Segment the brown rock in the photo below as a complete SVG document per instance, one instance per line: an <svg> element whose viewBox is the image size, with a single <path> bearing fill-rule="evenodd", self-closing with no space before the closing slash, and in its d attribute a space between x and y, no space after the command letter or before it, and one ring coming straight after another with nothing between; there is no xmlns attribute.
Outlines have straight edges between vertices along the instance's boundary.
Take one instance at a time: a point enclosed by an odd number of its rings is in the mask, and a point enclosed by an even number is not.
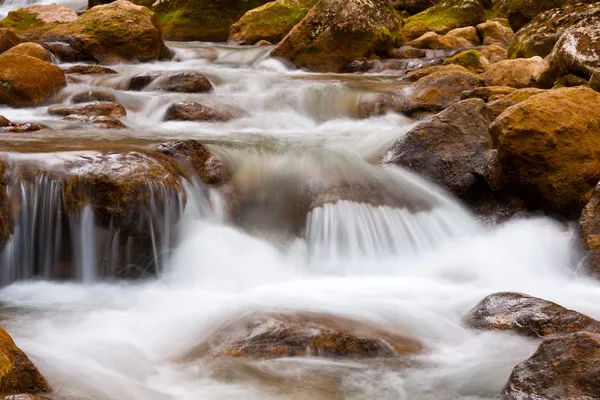
<svg viewBox="0 0 600 400"><path fill-rule="evenodd" d="M531 337L542 337L584 331L600 333L600 322L580 313L565 308L555 303L546 300L517 293L510 293L496 293L488 296L475 306L465 318L466 325L473 329L507 331L513 331L521 335Z"/></svg>
<svg viewBox="0 0 600 400"><path fill-rule="evenodd" d="M488 109L491 121L493 121L508 108L513 106L535 95L546 92L546 90L534 88L527 88L523 89L519 89L499 99L492 101L488 104Z"/></svg>
<svg viewBox="0 0 600 400"><path fill-rule="evenodd" d="M123 106L117 103L106 101L97 101L93 102L67 106L59 105L49 106L48 113L52 115L66 116L70 115L97 116L104 116L117 119L126 115L126 112Z"/></svg>
<svg viewBox="0 0 600 400"><path fill-rule="evenodd" d="M593 195L583 210L579 219L578 226L578 240L585 253L582 265L592 275L596 277L600 277L600 191L600 187L596 185Z"/></svg>
<svg viewBox="0 0 600 400"><path fill-rule="evenodd" d="M597 72L592 75L589 82L590 87L594 90L598 92L600 92L600 72Z"/></svg>
<svg viewBox="0 0 600 400"><path fill-rule="evenodd" d="M74 95L70 98L70 101L75 104L83 103L96 102L109 102L118 103L117 97L113 93L104 91L95 90L95 91L81 92Z"/></svg>
<svg viewBox="0 0 600 400"><path fill-rule="evenodd" d="M3 53L3 54L8 55L13 55L15 54L28 56L36 58L47 62L51 62L51 58L49 52L45 48L40 45L36 43L26 42L28 43L22 43L15 46Z"/></svg>
<svg viewBox="0 0 600 400"><path fill-rule="evenodd" d="M122 122L117 119L111 117L105 116L90 116L74 114L71 114L64 117L65 120L86 123L90 123L95 125L103 129L121 129L126 127Z"/></svg>
<svg viewBox="0 0 600 400"><path fill-rule="evenodd" d="M539 57L534 57L529 59L522 59L506 60L491 64L487 71L480 75L487 85L492 86L511 86L517 88L521 88L533 86L537 83L539 77L546 65L543 59Z"/></svg>
<svg viewBox="0 0 600 400"><path fill-rule="evenodd" d="M201 178L204 183L211 185L219 185L224 183L229 180L229 172L226 166L217 158L203 145L199 142L194 140L184 140L186 141L168 142L157 146L158 151L177 160L192 171Z"/></svg>
<svg viewBox="0 0 600 400"><path fill-rule="evenodd" d="M491 45L481 49L481 53L489 60L490 64L493 64L507 59L508 57L506 49L496 44Z"/></svg>
<svg viewBox="0 0 600 400"><path fill-rule="evenodd" d="M159 77L155 79L144 88L146 90L159 90L172 92L193 93L203 93L212 91L213 87L209 80L202 74L198 72L183 72Z"/></svg>
<svg viewBox="0 0 600 400"><path fill-rule="evenodd" d="M600 335L586 332L580 332L551 338L544 340L532 357L516 366L513 370L506 385L503 389L500 398L506 400L540 399L557 400L590 400L600 398L600 382L598 378L600 374Z"/></svg>
<svg viewBox="0 0 600 400"><path fill-rule="evenodd" d="M473 27L466 27L453 30L444 35L440 35L434 32L428 32L416 39L412 41L404 43L404 46L408 46L420 49L458 49L476 46L480 44L479 38L477 34L477 30Z"/></svg>
<svg viewBox="0 0 600 400"><path fill-rule="evenodd" d="M507 46L511 39L514 33L510 27L506 27L499 22L490 20L478 25L477 26L477 31L483 39L483 45L489 45L496 44L504 46Z"/></svg>
<svg viewBox="0 0 600 400"><path fill-rule="evenodd" d="M274 44L266 40L261 40L256 43L255 42L255 46L259 47L266 46L271 46Z"/></svg>
<svg viewBox="0 0 600 400"><path fill-rule="evenodd" d="M236 117L236 113L231 109L224 108L218 109L206 106L195 102L188 101L186 102L173 104L168 108L165 116L165 120L205 121L210 122L224 122L232 119Z"/></svg>
<svg viewBox="0 0 600 400"><path fill-rule="evenodd" d="M393 58L402 59L409 59L422 58L426 57L427 52L423 49L418 49L413 47L407 46L403 46L396 49L391 50L388 55Z"/></svg>
<svg viewBox="0 0 600 400"><path fill-rule="evenodd" d="M463 92L461 95L461 99L479 98L485 101L486 103L494 101L504 97L509 94L514 93L517 89L511 87L505 86L490 86L486 87L476 88L475 89Z"/></svg>
<svg viewBox="0 0 600 400"><path fill-rule="evenodd" d="M588 80L573 74L569 74L564 76L557 79L554 83L553 89L567 87L573 87L580 86L588 84Z"/></svg>
<svg viewBox="0 0 600 400"><path fill-rule="evenodd" d="M3 53L13 47L25 41L21 38L12 29L0 28L0 53Z"/></svg>
<svg viewBox="0 0 600 400"><path fill-rule="evenodd" d="M20 36L28 40L37 41L46 32L56 27L77 20L77 15L76 11L62 4L52 3L54 4L35 4L9 12L6 18L0 21L0 26L4 28L11 28L16 30Z"/></svg>
<svg viewBox="0 0 600 400"><path fill-rule="evenodd" d="M429 75L440 72L444 72L455 71L468 73L469 71L464 67L459 65L453 64L449 64L447 65L441 65L428 67L415 70L408 73L405 78L410 81L417 81Z"/></svg>
<svg viewBox="0 0 600 400"><path fill-rule="evenodd" d="M113 70L113 69L97 65L76 65L65 70L65 74L117 74L117 71Z"/></svg>

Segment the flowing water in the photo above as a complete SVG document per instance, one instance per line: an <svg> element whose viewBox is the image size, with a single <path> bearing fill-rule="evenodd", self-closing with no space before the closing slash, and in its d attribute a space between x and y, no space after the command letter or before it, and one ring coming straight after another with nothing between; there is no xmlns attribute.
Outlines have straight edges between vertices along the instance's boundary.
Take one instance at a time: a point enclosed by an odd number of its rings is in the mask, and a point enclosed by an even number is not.
<svg viewBox="0 0 600 400"><path fill-rule="evenodd" d="M578 255L572 246L572 227L544 218L516 219L495 227L481 224L444 191L401 169L379 167L378 162L384 151L415 123L397 114L361 119L361 102L387 87L400 84L398 74L378 74L357 76L321 75L291 71L277 61L267 58L268 48L246 48L172 43L177 61L114 67L120 75L83 78L65 89L64 97L100 86L116 95L128 110L125 131L98 130L48 116L45 107L30 109L0 109L0 113L13 121L44 123L54 129L30 134L4 134L0 141L9 172L26 161L57 169L91 153L186 138L200 139L231 166L235 182L255 206L238 227L226 223L224 204L215 191L195 182L185 182L187 202L174 200L166 210L152 208L152 259L160 259L158 277L137 281L108 281L98 278L98 265L116 256L109 244L119 240L118 231L94 229L94 215L86 206L67 220L59 215L62 200L56 181L41 175L34 180L13 179L9 190L22 201L14 235L1 256L2 281L18 281L0 289L3 324L52 384L57 399L419 399L494 399L515 365L533 353L538 342L503 333L471 331L460 320L483 296L500 291L517 291L541 297L599 318L600 285L575 273ZM314 311L351 318L391 332L409 332L423 341L427 351L401 366L385 360L335 360L305 357L265 361L204 359L183 361L185 355L226 322L255 311ZM298 222L292 220L289 203L305 194L306 188L333 187L340 183L363 184L390 193L393 203L363 204L347 200L316 205ZM201 71L214 83L214 94L186 94L123 90L132 75L153 71L164 74L184 70ZM222 123L162 122L168 104L189 99L239 108L241 117ZM70 281L56 281L52 266L62 259L66 241L75 254L69 255L75 271ZM218 54L214 63L201 58L208 51ZM169 222L170 214L184 212L178 223Z"/></svg>

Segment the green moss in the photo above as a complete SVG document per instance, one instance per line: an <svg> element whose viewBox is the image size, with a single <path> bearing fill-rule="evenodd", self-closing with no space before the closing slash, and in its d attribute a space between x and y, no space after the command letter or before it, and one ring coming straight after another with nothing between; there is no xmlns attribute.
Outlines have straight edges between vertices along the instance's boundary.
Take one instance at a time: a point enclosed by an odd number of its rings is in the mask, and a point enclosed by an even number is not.
<svg viewBox="0 0 600 400"><path fill-rule="evenodd" d="M0 27L7 28L11 28L19 31L24 30L30 29L37 26L44 25L36 17L35 15L23 10L10 11L6 18L0 21Z"/></svg>
<svg viewBox="0 0 600 400"><path fill-rule="evenodd" d="M460 53L448 59L444 63L444 65L454 64L462 66L470 70L477 70L481 68L481 60L484 56L481 52L474 50L468 50Z"/></svg>

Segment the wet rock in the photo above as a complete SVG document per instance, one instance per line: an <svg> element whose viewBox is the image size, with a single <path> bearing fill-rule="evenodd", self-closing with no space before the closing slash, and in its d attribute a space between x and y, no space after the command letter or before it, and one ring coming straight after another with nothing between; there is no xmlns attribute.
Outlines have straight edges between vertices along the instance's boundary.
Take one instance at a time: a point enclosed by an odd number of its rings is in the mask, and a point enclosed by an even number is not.
<svg viewBox="0 0 600 400"><path fill-rule="evenodd" d="M255 46L259 47L266 46L271 46L274 44L266 40L261 40L256 43L255 42Z"/></svg>
<svg viewBox="0 0 600 400"><path fill-rule="evenodd" d="M561 35L552 52L547 58L548 62L546 68L539 77L540 87L548 88L553 86L554 82L560 77L569 74L574 74L582 77L589 78L594 72L600 72L600 11L596 15L592 16L569 28Z"/></svg>
<svg viewBox="0 0 600 400"><path fill-rule="evenodd" d="M146 90L157 90L173 92L190 93L203 93L212 91L213 87L209 80L202 74L197 72L193 72L182 72L161 77L154 80L145 87ZM133 84L134 80L132 79L130 86Z"/></svg>
<svg viewBox="0 0 600 400"><path fill-rule="evenodd" d="M547 339L540 345L534 355L514 368L500 396L501 400L542 399L554 400L563 399L595 399L600 398L600 382L598 378L600 374L600 335L586 332L579 332Z"/></svg>
<svg viewBox="0 0 600 400"><path fill-rule="evenodd" d="M25 40L18 36L14 30L5 28L0 28L0 53L3 53L13 47L23 42Z"/></svg>
<svg viewBox="0 0 600 400"><path fill-rule="evenodd" d="M324 314L303 312L291 314L260 313L241 318L226 325L213 335L208 341L192 351L187 357L194 358L205 356L216 357L246 357L263 359L300 356L313 356L331 358L363 358L408 356L423 351L423 345L417 340L409 336L382 331L369 324Z"/></svg>
<svg viewBox="0 0 600 400"><path fill-rule="evenodd" d="M466 91L461 94L461 99L479 98L485 101L486 103L495 101L508 95L516 91L517 89L511 87L505 86L491 86L485 87L478 88L468 91Z"/></svg>
<svg viewBox="0 0 600 400"><path fill-rule="evenodd" d="M509 184L526 202L531 207L573 216L578 215L590 198L596 184L600 179L600 162L597 156L600 150L600 93L584 87L557 89L538 94L520 103L505 110L491 125L491 135L498 147L501 165Z"/></svg>
<svg viewBox="0 0 600 400"><path fill-rule="evenodd" d="M475 26L487 20L484 9L479 1L475 0L444 0L439 2L434 6L405 20L401 33L400 40L406 42L417 38L428 32L434 32L438 34L444 34L456 28Z"/></svg>
<svg viewBox="0 0 600 400"><path fill-rule="evenodd" d="M584 258L582 264L586 271L595 277L600 277L600 191L600 187L597 185L591 198L584 208L578 222L578 241L584 251Z"/></svg>
<svg viewBox="0 0 600 400"><path fill-rule="evenodd" d="M63 41L72 45L88 58L101 63L138 62L152 61L169 57L169 52L163 42L161 31L157 18L148 8L135 5L126 0L119 0L112 3L92 8L79 17L74 21L55 27L43 36L44 41Z"/></svg>
<svg viewBox="0 0 600 400"><path fill-rule="evenodd" d="M0 132L17 133L30 132L45 129L45 127L40 125L29 123L25 123L17 124L10 121L4 117L0 115ZM4 180L0 179L0 185L3 185L3 181ZM1 167L0 171L2 174L5 172ZM0 193L0 202L3 196ZM2 225L0 222L0 226Z"/></svg>
<svg viewBox="0 0 600 400"><path fill-rule="evenodd" d="M81 61L81 54L77 50L67 43L61 42L40 42L40 44L50 52L58 62L64 63L71 62L77 62Z"/></svg>
<svg viewBox="0 0 600 400"><path fill-rule="evenodd" d="M123 106L117 103L109 101L95 101L93 102L67 106L59 105L49 106L48 113L52 115L66 116L71 115L81 115L90 117L95 116L104 116L117 119L125 116L126 112Z"/></svg>
<svg viewBox="0 0 600 400"><path fill-rule="evenodd" d="M456 55L448 59L444 62L445 65L452 64L460 65L464 67L468 70L475 73L479 73L483 72L488 69L490 63L481 52L474 50L468 50L459 53Z"/></svg>
<svg viewBox="0 0 600 400"><path fill-rule="evenodd" d="M494 100L488 103L488 109L491 121L493 121L508 108L528 99L532 96L546 92L542 89L532 88L526 88L524 89L519 89L496 100Z"/></svg>
<svg viewBox="0 0 600 400"><path fill-rule="evenodd" d="M97 65L76 65L65 70L65 74L81 74L85 75L90 74L117 74L117 71L113 70L113 69Z"/></svg>
<svg viewBox="0 0 600 400"><path fill-rule="evenodd" d="M505 48L498 45L491 45L481 49L481 53L486 57L491 64L497 63L497 62L505 60L508 58L507 51Z"/></svg>
<svg viewBox="0 0 600 400"><path fill-rule="evenodd" d="M483 45L490 45L495 44L504 46L508 46L514 34L511 28L505 26L501 23L497 21L490 20L476 26L478 34L482 37L483 41Z"/></svg>
<svg viewBox="0 0 600 400"><path fill-rule="evenodd" d="M467 27L463 28L458 28L451 31L444 35L440 35L434 32L428 32L416 39L403 44L406 46L422 49L456 49L472 47L480 44L479 38L477 34L477 30L473 27Z"/></svg>
<svg viewBox="0 0 600 400"><path fill-rule="evenodd" d="M203 182L209 185L220 185L228 181L230 177L229 172L224 163L213 155L204 145L197 141L193 140L183 140L185 141L170 142L158 145L156 150L177 160L181 163L181 164L190 169L201 178Z"/></svg>
<svg viewBox="0 0 600 400"><path fill-rule="evenodd" d="M489 189L487 182L496 182L498 178L498 170L496 162L496 153L492 149L492 142L489 132L489 119L485 103L479 99L469 99L450 106L442 112L418 125L394 144L384 157L384 163L402 166L430 179L443 186L459 197L470 197Z"/></svg>
<svg viewBox="0 0 600 400"><path fill-rule="evenodd" d="M4 163L0 161L0 249L3 249L13 232L12 208L10 205L10 201L8 197L7 188L6 172ZM0 125L4 125L6 123L12 123L0 115Z"/></svg>
<svg viewBox="0 0 600 400"><path fill-rule="evenodd" d="M51 58L49 52L45 48L40 45L36 43L26 42L28 43L22 43L15 46L3 53L5 55L23 55L33 57L41 60L47 62L51 62Z"/></svg>
<svg viewBox="0 0 600 400"><path fill-rule="evenodd" d="M96 102L109 102L118 103L117 97L112 93L98 90L91 91L81 92L74 95L70 98L70 101L75 104L83 103Z"/></svg>
<svg viewBox="0 0 600 400"><path fill-rule="evenodd" d="M74 21L78 18L76 11L64 5L55 3L53 4L35 4L9 12L6 18L0 21L0 26L4 28L10 28L16 30L21 37L31 40L38 40L46 32L57 26Z"/></svg>
<svg viewBox="0 0 600 400"><path fill-rule="evenodd" d="M13 107L27 107L38 106L43 104L61 90L66 84L66 80L63 72L59 67L32 57L21 55L6 55L0 55L0 102Z"/></svg>
<svg viewBox="0 0 600 400"><path fill-rule="evenodd" d="M596 4L591 4L579 3L574 5L570 5L560 8L555 8L540 14L525 26L512 38L508 51L510 58L527 58L535 56L545 57L550 54L561 36L568 28L582 21L591 21L592 17L600 15L600 5Z"/></svg>
<svg viewBox="0 0 600 400"><path fill-rule="evenodd" d="M289 61L298 67L321 72L340 72L352 61L366 55L386 53L394 47L395 37L400 28L396 12L387 0L352 0L348 1L338 0L322 0L316 4L302 21L296 25L270 54L275 57L279 57Z"/></svg>
<svg viewBox="0 0 600 400"><path fill-rule="evenodd" d="M593 3L597 0L549 0L545 1L531 0L508 0L508 22L515 33L525 26L537 16L542 13L549 10L565 6L570 4L583 3Z"/></svg>
<svg viewBox="0 0 600 400"><path fill-rule="evenodd" d="M121 129L126 127L122 122L117 119L111 117L105 116L90 116L75 114L70 114L65 117L64 120L86 123L90 123L95 125L103 129Z"/></svg>
<svg viewBox="0 0 600 400"><path fill-rule="evenodd" d="M408 80L414 82L419 80L429 75L440 72L444 72L455 71L467 73L470 72L464 67L459 65L453 64L448 64L446 65L438 65L419 69L409 72L404 78Z"/></svg>
<svg viewBox="0 0 600 400"><path fill-rule="evenodd" d="M592 89L598 92L600 92L600 72L597 72L593 74L590 79L589 84Z"/></svg>
<svg viewBox="0 0 600 400"><path fill-rule="evenodd" d="M531 337L540 337L584 331L600 333L600 322L580 313L565 308L553 302L522 294L505 292L506 293L496 293L488 296L475 306L465 318L466 325L474 329L504 331L513 331L521 335Z"/></svg>
<svg viewBox="0 0 600 400"><path fill-rule="evenodd" d="M292 29L295 25L301 21L315 4L317 0L276 0L249 11L242 16L239 21L232 25L228 39L228 43L243 45L251 45L263 40L276 43L283 39Z"/></svg>
<svg viewBox="0 0 600 400"><path fill-rule="evenodd" d="M203 121L210 122L223 122L228 121L236 117L236 112L232 109L222 107L218 109L195 102L187 101L188 102L176 103L168 108L165 116L165 120Z"/></svg>
<svg viewBox="0 0 600 400"><path fill-rule="evenodd" d="M537 83L540 76L546 66L545 61L541 58L536 56L528 59L514 59L501 61L491 65L485 73L481 74L481 77L488 86L511 86L517 88L521 88L533 86Z"/></svg>
<svg viewBox="0 0 600 400"><path fill-rule="evenodd" d="M4 329L0 328L0 352L2 355L2 360L0 363L0 394L48 392L52 390L44 378L39 372L35 366L29 359L15 344L13 340L10 336Z"/></svg>
<svg viewBox="0 0 600 400"><path fill-rule="evenodd" d="M409 59L422 58L426 57L427 53L424 49L418 49L413 47L407 46L403 46L399 48L394 49L389 52L389 56L393 58L402 59Z"/></svg>
<svg viewBox="0 0 600 400"><path fill-rule="evenodd" d="M132 77L130 81L127 89L129 90L140 91L147 87L151 83L161 75L157 73L148 73L146 74L139 74Z"/></svg>

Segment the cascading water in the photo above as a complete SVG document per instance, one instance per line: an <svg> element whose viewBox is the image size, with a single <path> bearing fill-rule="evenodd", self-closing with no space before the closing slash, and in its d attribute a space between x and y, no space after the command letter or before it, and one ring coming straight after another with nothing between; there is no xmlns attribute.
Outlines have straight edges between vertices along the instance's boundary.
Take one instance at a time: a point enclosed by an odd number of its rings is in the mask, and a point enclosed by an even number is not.
<svg viewBox="0 0 600 400"><path fill-rule="evenodd" d="M178 139L201 139L231 167L231 180L237 202L236 211L229 216L227 200L201 184L184 182L186 206L176 200L165 207L185 207L177 227L165 233L167 212L156 203L148 230L155 234L143 256L162 259L162 274L153 280L118 282L101 280L97 270L128 262L118 243L127 243L126 232L99 223L86 206L67 218L61 213L63 188L46 176L11 182L9 188L17 223L1 259L2 282L19 281L0 290L5 327L53 385L55 399L333 399L490 400L496 397L514 366L532 354L538 342L498 332L478 332L465 328L461 318L482 298L497 291L518 291L554 301L599 319L600 284L574 273L571 227L543 218L513 220L496 227L483 227L445 192L403 170L381 168L376 164L383 151L410 129L414 122L395 114L358 120L361 102L398 78L390 75L340 76L293 72L255 48L217 48L217 63L203 59L212 46L203 44L176 45L179 62L115 66L118 76L82 77L65 88L64 100L79 91L110 90L128 109L127 130L105 131L69 123L47 115L45 108L0 110L10 120L43 122L55 129L0 142L8 153L88 150L101 151ZM185 356L226 323L257 311L316 312L354 319L385 330L409 332L424 342L426 351L401 365L387 360L328 359L312 356L264 361L214 358L189 359ZM147 72L169 73L190 69L206 74L216 87L213 94L189 94L123 90L132 75ZM234 106L241 111L240 117L226 123L162 122L164 111L170 104L184 99ZM76 259L78 281L54 282L63 256ZM53 152L51 168L58 168L65 159ZM153 199L163 190L153 185Z"/></svg>

